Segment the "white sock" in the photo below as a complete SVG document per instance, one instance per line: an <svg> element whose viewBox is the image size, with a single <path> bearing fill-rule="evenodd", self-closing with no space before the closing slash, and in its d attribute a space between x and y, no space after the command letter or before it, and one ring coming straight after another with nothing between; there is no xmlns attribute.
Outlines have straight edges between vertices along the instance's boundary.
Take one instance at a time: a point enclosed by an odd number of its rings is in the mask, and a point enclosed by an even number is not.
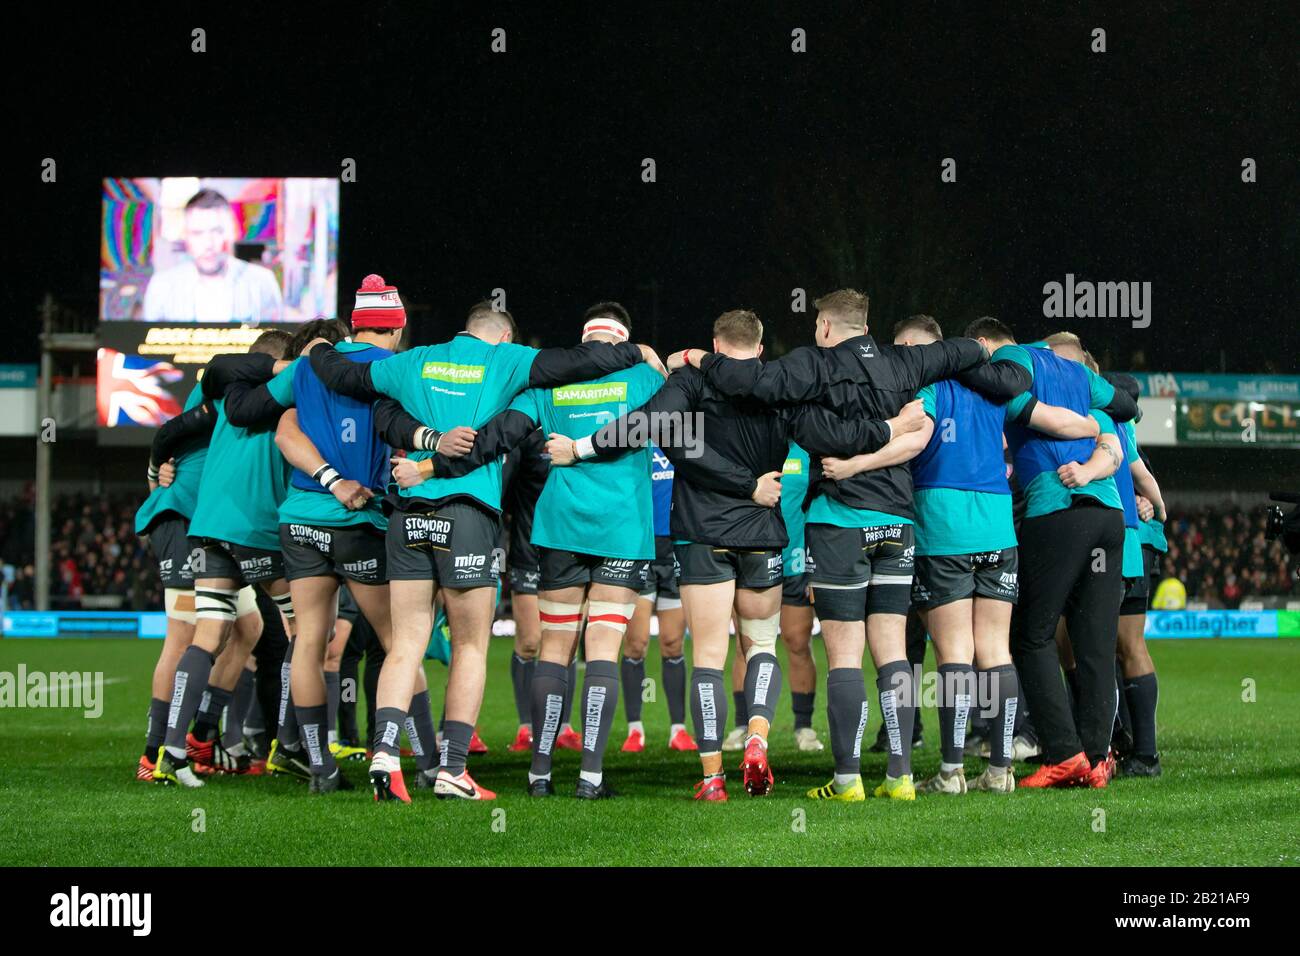
<svg viewBox="0 0 1300 956"><path fill-rule="evenodd" d="M603 780L603 772L580 771L580 779L585 781L598 788Z"/></svg>
<svg viewBox="0 0 1300 956"><path fill-rule="evenodd" d="M164 748L168 754L178 761L183 761L187 759L186 755L186 751L184 747L178 747L168 746Z"/></svg>
<svg viewBox="0 0 1300 956"><path fill-rule="evenodd" d="M964 763L955 763L941 762L940 768L941 772L950 774L955 771L964 767Z"/></svg>
<svg viewBox="0 0 1300 956"><path fill-rule="evenodd" d="M243 756L248 752L242 740L240 742L227 749L227 753L232 756L237 757Z"/></svg>
<svg viewBox="0 0 1300 956"><path fill-rule="evenodd" d="M337 744L339 739L337 730L330 730L328 733L328 741L327 741L330 745Z"/></svg>
<svg viewBox="0 0 1300 956"><path fill-rule="evenodd" d="M530 772L528 774L529 785L541 780L550 780L551 776L549 773L540 775Z"/></svg>
<svg viewBox="0 0 1300 956"><path fill-rule="evenodd" d="M843 774L836 772L833 781L836 788L845 789L854 785L859 780L860 774Z"/></svg>
<svg viewBox="0 0 1300 956"><path fill-rule="evenodd" d="M629 721L628 728L628 732L630 736L633 732L638 732L644 735L643 721Z"/></svg>
<svg viewBox="0 0 1300 956"><path fill-rule="evenodd" d="M677 723L670 725L670 739L678 734L678 732L686 729L684 724Z"/></svg>

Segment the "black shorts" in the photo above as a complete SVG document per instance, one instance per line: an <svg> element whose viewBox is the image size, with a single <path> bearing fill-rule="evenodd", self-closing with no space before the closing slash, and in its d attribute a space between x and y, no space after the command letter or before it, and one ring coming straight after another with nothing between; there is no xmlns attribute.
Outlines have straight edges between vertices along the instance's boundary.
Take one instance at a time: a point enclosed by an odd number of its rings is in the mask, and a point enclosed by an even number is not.
<svg viewBox="0 0 1300 956"><path fill-rule="evenodd" d="M589 584L602 584L628 588L638 593L643 590L650 562L645 560L611 558L557 549L541 547L539 551L540 561L540 590L548 591Z"/></svg>
<svg viewBox="0 0 1300 956"><path fill-rule="evenodd" d="M279 531L286 577L289 581L312 577L338 577L370 585L386 583L386 551L384 533L368 522L337 527L326 527L295 523L281 523Z"/></svg>
<svg viewBox="0 0 1300 956"><path fill-rule="evenodd" d="M502 570L504 554L499 545L499 519L482 509L462 502L451 502L432 511L393 511L390 517L387 539L388 580L431 580L443 587L462 589L496 586Z"/></svg>
<svg viewBox="0 0 1300 956"><path fill-rule="evenodd" d="M763 590L780 584L782 579L782 552L778 549L759 550L730 548L692 542L674 545L678 569L678 585L707 585L735 579L737 587L752 590Z"/></svg>
<svg viewBox="0 0 1300 956"><path fill-rule="evenodd" d="M811 523L805 526L805 565L813 591L815 606L820 619L836 621L858 621L877 613L906 615L910 607L914 559L914 527L907 523L858 528Z"/></svg>
<svg viewBox="0 0 1300 956"><path fill-rule="evenodd" d="M508 556L510 590L515 593L534 595L538 593L540 578L540 560L537 548L529 542L512 539L511 547Z"/></svg>
<svg viewBox="0 0 1300 956"><path fill-rule="evenodd" d="M782 584L782 606L807 607L811 604L807 591L809 580L806 572L802 574L784 577Z"/></svg>
<svg viewBox="0 0 1300 956"><path fill-rule="evenodd" d="M664 609L680 608L680 592L678 582L678 568L671 537L659 536L655 538L656 552L655 560L650 564L645 585L641 590L640 596L652 600L658 600Z"/></svg>
<svg viewBox="0 0 1300 956"><path fill-rule="evenodd" d="M927 610L960 600L976 597L1005 601L1014 605L1018 598L1018 548L1011 547L997 551L952 555L917 556L911 594L912 604L919 609Z"/></svg>
<svg viewBox="0 0 1300 956"><path fill-rule="evenodd" d="M192 556L191 560L196 580L220 578L232 580L241 585L250 585L277 580L286 577L281 552L254 548L208 538L189 537L189 539Z"/></svg>
<svg viewBox="0 0 1300 956"><path fill-rule="evenodd" d="M195 583L191 562L192 551L187 532L188 522L178 514L167 512L168 516L153 522L147 534L149 546L157 562L160 580L164 588L192 590Z"/></svg>
<svg viewBox="0 0 1300 956"><path fill-rule="evenodd" d="M1148 609L1151 591L1150 586L1151 574L1156 562L1158 554L1154 548L1144 545L1142 549L1143 567L1143 575L1138 578L1124 578L1124 593L1119 612L1121 616L1145 614Z"/></svg>

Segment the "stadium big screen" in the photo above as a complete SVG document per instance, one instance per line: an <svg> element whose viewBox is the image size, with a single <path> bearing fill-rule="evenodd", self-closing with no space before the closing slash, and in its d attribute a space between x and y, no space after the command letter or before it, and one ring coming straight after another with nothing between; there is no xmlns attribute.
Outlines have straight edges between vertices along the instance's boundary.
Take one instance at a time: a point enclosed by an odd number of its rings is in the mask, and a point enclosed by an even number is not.
<svg viewBox="0 0 1300 956"><path fill-rule="evenodd" d="M166 177L162 178L110 178L103 181L100 251L100 317L97 369L97 422L101 444L147 444L154 429L181 411L197 379L197 371L216 353L246 350L266 325L337 316L337 269L339 186L337 178L271 178Z"/></svg>

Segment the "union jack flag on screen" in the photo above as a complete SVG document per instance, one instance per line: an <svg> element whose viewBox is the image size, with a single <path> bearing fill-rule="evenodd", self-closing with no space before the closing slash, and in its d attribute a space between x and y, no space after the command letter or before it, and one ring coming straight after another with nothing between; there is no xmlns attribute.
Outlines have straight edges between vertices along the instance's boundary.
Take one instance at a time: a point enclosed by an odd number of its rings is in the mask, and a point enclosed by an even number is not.
<svg viewBox="0 0 1300 956"><path fill-rule="evenodd" d="M182 380L183 372L170 363L143 356L128 354L109 348L99 348L97 360L97 417L99 426L134 425L152 427L160 426L183 410L182 402L166 387Z"/></svg>

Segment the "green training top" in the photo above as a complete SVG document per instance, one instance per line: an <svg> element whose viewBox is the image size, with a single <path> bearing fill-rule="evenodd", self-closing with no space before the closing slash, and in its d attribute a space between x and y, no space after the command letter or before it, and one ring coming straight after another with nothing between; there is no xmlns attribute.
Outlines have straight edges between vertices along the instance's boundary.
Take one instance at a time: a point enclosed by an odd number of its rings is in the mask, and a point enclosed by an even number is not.
<svg viewBox="0 0 1300 956"><path fill-rule="evenodd" d="M166 487L159 486L150 493L136 513L134 530L138 534L144 534L156 519L165 512L174 512L188 521L193 515L197 502L200 482L208 450L209 444L205 441L180 453L175 459L176 474L172 484ZM188 397L183 410L188 411L200 404L203 398L201 387L196 384Z"/></svg>

